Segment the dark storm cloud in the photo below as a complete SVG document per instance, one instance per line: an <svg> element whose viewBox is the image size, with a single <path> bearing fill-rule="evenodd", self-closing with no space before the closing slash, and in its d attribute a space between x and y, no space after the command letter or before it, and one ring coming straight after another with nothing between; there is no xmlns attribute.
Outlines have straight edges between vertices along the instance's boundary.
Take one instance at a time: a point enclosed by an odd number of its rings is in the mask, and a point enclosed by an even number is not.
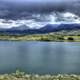
<svg viewBox="0 0 80 80"><path fill-rule="evenodd" d="M39 13L37 12L42 13L48 13L53 11L57 12L55 11L63 12L67 11L75 13L79 15L80 15L80 11L79 13L80 9L80 0L0 0L0 18L14 18L15 19L21 17L27 17L25 16L30 17L31 15L31 13L37 13L35 12Z"/></svg>

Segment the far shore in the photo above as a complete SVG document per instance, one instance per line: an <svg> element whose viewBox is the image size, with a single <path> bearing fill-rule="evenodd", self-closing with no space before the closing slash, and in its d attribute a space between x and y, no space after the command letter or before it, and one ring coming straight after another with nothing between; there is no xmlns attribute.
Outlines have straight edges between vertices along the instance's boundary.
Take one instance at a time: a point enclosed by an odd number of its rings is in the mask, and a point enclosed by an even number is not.
<svg viewBox="0 0 80 80"><path fill-rule="evenodd" d="M3 41L46 41L59 42L80 42L80 30L67 30L69 31L64 30L63 31L53 32L42 34L17 34L5 33L1 33L0 31L0 40Z"/></svg>
<svg viewBox="0 0 80 80"><path fill-rule="evenodd" d="M42 41L55 42L80 42L80 35L67 35L55 34L51 33L49 34L39 34L25 35L10 35L4 34L0 34L0 41Z"/></svg>

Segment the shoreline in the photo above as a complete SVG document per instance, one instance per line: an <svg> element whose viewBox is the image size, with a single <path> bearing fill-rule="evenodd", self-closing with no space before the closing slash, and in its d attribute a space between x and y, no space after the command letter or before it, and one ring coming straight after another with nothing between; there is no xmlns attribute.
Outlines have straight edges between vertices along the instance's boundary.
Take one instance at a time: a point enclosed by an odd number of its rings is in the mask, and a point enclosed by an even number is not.
<svg viewBox="0 0 80 80"><path fill-rule="evenodd" d="M80 35L76 35L78 36L74 35L56 35L46 34L38 35L40 34L30 35L8 35L4 34L6 35L0 35L0 41L40 41L53 42L80 42Z"/></svg>
<svg viewBox="0 0 80 80"><path fill-rule="evenodd" d="M31 74L25 74L24 72L20 72L18 69L15 73L8 74L4 74L0 75L0 80L80 80L80 75L70 74L71 75L67 74L64 74L52 75L47 74L45 75Z"/></svg>
<svg viewBox="0 0 80 80"><path fill-rule="evenodd" d="M66 31L64 30L62 31L54 32L39 34L15 34L5 33L1 33L0 31L0 42L1 40L6 41L40 41L53 42L80 42L80 30L72 30L68 31L70 30Z"/></svg>

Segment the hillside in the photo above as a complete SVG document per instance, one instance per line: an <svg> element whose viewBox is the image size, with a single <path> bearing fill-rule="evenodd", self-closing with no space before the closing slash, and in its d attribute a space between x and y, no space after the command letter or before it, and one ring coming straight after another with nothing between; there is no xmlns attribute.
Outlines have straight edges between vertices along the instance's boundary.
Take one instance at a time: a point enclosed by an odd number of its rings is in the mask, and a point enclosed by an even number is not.
<svg viewBox="0 0 80 80"><path fill-rule="evenodd" d="M0 40L7 40L16 41L14 40L19 41L71 41L80 42L80 30L71 30L73 31L69 30L63 31L65 30L61 31L55 32L43 34L30 34L32 35L28 34L18 34L14 35L6 34L2 33L4 34L0 33Z"/></svg>

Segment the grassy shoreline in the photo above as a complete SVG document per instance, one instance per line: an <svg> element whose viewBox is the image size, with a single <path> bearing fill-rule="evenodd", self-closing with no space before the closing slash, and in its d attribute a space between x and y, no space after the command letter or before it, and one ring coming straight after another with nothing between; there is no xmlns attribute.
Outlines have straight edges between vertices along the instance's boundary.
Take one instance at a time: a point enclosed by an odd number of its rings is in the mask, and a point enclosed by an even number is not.
<svg viewBox="0 0 80 80"><path fill-rule="evenodd" d="M62 30L64 31L54 32L42 34L14 34L4 33L0 33L0 40L14 41L52 41L61 42L59 41L64 42L71 42L69 41L74 42L80 42L80 30L74 30L70 31L72 30L68 31L66 31Z"/></svg>
<svg viewBox="0 0 80 80"><path fill-rule="evenodd" d="M8 74L4 74L0 75L0 80L80 80L80 75L76 75L72 74L71 75L65 74L51 75L47 74L48 75L44 75L32 74L26 74L23 72L21 72L17 70L15 73Z"/></svg>
<svg viewBox="0 0 80 80"><path fill-rule="evenodd" d="M75 42L80 42L80 35L60 35L56 34L56 35L52 33L53 34L49 33L51 34L40 34L26 35L10 35L2 34L4 35L0 34L0 40L14 41L54 41L59 42L57 41L66 42L70 42L68 41Z"/></svg>

